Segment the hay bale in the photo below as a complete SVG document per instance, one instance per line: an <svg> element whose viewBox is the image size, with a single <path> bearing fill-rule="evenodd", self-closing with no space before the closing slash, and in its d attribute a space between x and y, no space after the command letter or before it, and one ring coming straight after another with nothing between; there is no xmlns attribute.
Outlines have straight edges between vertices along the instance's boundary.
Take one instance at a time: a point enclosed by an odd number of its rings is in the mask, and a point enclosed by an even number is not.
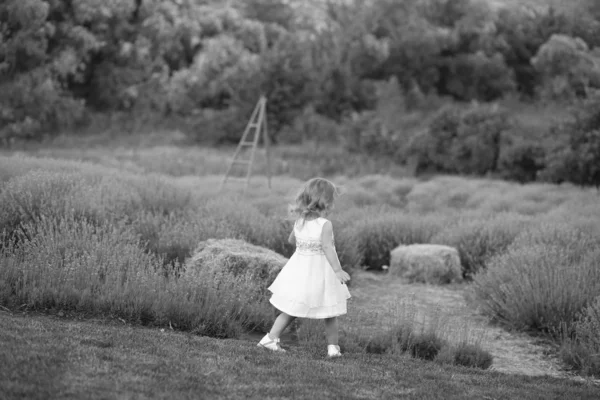
<svg viewBox="0 0 600 400"><path fill-rule="evenodd" d="M406 246L399 246L391 252L391 261L389 271L390 274L408 279L412 282L419 282L435 284L443 284L462 281L462 272L459 254L456 248L442 245L426 244L414 244Z"/></svg>
<svg viewBox="0 0 600 400"><path fill-rule="evenodd" d="M186 263L182 278L203 283L210 282L217 290L235 291L247 301L258 302L268 301L269 295L268 288L287 261L286 258L268 249L253 245L241 240L229 239L218 240L210 239L199 244L192 256Z"/></svg>

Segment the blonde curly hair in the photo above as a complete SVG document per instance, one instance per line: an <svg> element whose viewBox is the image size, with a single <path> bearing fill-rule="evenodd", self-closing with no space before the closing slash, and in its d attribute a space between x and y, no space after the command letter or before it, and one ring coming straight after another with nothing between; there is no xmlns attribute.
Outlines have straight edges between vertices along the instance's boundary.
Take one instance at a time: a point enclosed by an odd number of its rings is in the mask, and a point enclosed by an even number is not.
<svg viewBox="0 0 600 400"><path fill-rule="evenodd" d="M310 216L319 217L328 213L333 207L335 199L339 194L338 188L330 181L326 179L317 177L307 181L297 195L295 200L295 204L290 205L289 210L291 216L295 219L300 219L304 220Z"/></svg>

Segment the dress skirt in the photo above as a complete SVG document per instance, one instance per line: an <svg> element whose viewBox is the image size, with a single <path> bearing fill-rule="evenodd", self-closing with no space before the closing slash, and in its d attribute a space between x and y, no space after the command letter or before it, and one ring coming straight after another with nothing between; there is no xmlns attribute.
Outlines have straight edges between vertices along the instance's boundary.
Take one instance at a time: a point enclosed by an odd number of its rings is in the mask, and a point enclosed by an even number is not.
<svg viewBox="0 0 600 400"><path fill-rule="evenodd" d="M339 316L347 313L347 301L351 296L346 285L340 282L326 258L324 254L303 254L296 251L282 269L272 284L268 288L272 293L270 300L271 304L279 310L291 316L303 318L321 319Z"/></svg>

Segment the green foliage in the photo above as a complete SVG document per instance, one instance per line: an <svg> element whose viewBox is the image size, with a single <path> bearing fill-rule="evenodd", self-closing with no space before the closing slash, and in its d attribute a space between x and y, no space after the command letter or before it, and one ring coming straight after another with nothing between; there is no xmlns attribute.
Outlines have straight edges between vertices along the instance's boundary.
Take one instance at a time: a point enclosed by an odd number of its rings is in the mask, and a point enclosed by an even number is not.
<svg viewBox="0 0 600 400"><path fill-rule="evenodd" d="M500 254L491 260L486 270L474 276L473 287L475 297L481 310L493 318L519 329L547 332L555 335L565 324L568 328L573 324L577 314L593 299L600 294L599 275L597 264L597 252L598 240L597 233L592 232L564 224L543 224L525 231L510 245L505 253Z"/></svg>
<svg viewBox="0 0 600 400"><path fill-rule="evenodd" d="M498 14L495 22L496 32L495 46L504 57L506 63L514 72L517 89L520 93L530 96L534 96L542 78L531 63L531 59L536 55L540 47L554 34L568 34L573 24L567 15L558 12L553 8L542 10L529 9L525 12L521 9L510 7L502 7Z"/></svg>
<svg viewBox="0 0 600 400"><path fill-rule="evenodd" d="M211 240L200 243L195 250L193 255L186 263L180 279L199 284L209 283L217 292L224 295L233 294L241 304L247 304L247 311L245 327L251 329L266 330L272 322L273 312L268 300L270 296L267 288L274 280L288 259L270 250L249 244L239 240Z"/></svg>
<svg viewBox="0 0 600 400"><path fill-rule="evenodd" d="M8 139L14 137L30 137L40 133L46 128L62 122L71 123L80 113L83 105L65 95L61 81L77 70L78 55L74 50L88 51L85 47L68 51L56 51L56 63L52 68L48 65L47 54L49 50L49 38L63 33L48 19L51 11L49 4L39 0L15 1L10 0L0 5L0 36L1 40L0 53L0 128L0 139Z"/></svg>
<svg viewBox="0 0 600 400"><path fill-rule="evenodd" d="M543 98L552 99L567 99L586 96L589 89L600 87L600 57L591 53L587 44L581 38L574 38L564 35L556 34L551 36L549 40L540 47L536 55L531 62L541 76L543 85L541 89Z"/></svg>
<svg viewBox="0 0 600 400"><path fill-rule="evenodd" d="M333 120L321 114L318 114L313 106L307 106L300 115L297 116L291 124L280 132L279 137L282 142L293 144L310 143L314 143L315 147L322 143L336 143L342 137L343 127Z"/></svg>
<svg viewBox="0 0 600 400"><path fill-rule="evenodd" d="M292 223L284 219L287 196L301 181L277 175L273 191L265 197L264 183L252 182L246 196L240 196L233 190L215 198L217 177L197 175L212 174L214 166L201 155L171 147L165 152L139 149L136 153L112 148L102 153L90 148L79 154L75 150L47 149L47 154L98 160L100 164L23 156L0 157L0 296L3 305L12 307L35 299L30 309L64 308L92 315L114 315L130 321L173 328L220 337L233 337L246 328L264 323L270 313L263 302L242 301L228 291L220 292L209 281L182 279L182 266L201 242L210 239L238 239L289 257L294 248L286 242ZM599 228L590 215L597 215L596 195L585 190L540 184L523 186L504 182L443 176L423 182L413 179L376 175L347 180L338 178L345 190L332 215L337 249L344 266L366 265L376 269L389 263L389 251L399 244L441 242L457 245L470 265L488 266L475 275L475 281L489 277L480 285L479 304L492 315L510 315L516 326L549 328L564 320L576 320L576 314L597 295L595 260ZM237 243L227 248L230 264L206 257L216 267L249 265L248 254L268 251ZM225 284L255 289L255 279L237 281L224 279ZM487 212L508 210L533 216L503 213L493 218L482 218ZM92 274L106 264L105 282ZM304 160L305 152L288 148L289 154ZM536 230L536 221L545 221L551 228ZM393 332L383 348L393 350ZM238 257L232 247L250 249ZM220 159L219 151L211 148L209 155ZM194 165L173 169L179 161ZM160 157L178 160L164 165ZM334 153L337 159L347 157L347 153ZM32 280L19 281L25 272ZM152 171L145 175L126 171L145 171ZM445 355L443 348L437 358Z"/></svg>
<svg viewBox="0 0 600 400"><path fill-rule="evenodd" d="M365 213L364 217L355 221L349 229L338 236L342 245L338 247L342 262L351 266L365 266L369 269L381 269L382 266L390 264L390 251L402 244L424 243L428 242L437 226L438 222L433 217L425 218L409 214L399 213L388 214L383 210L377 214Z"/></svg>
<svg viewBox="0 0 600 400"><path fill-rule="evenodd" d="M430 171L456 173L471 175L485 175L496 170L500 152L500 144L502 136L511 126L506 111L495 105L474 105L466 109L456 106L448 106L442 109L431 122L427 131L416 136L410 147L414 150L417 166L417 171Z"/></svg>
<svg viewBox="0 0 600 400"><path fill-rule="evenodd" d="M444 341L435 335L430 333L426 333L424 334L416 335L411 338L410 348L410 352L413 357L428 360L434 360L445 343Z"/></svg>
<svg viewBox="0 0 600 400"><path fill-rule="evenodd" d="M573 338L568 337L564 338L560 351L560 354L563 360L572 367L586 375L600 376L600 341L598 335L600 328L600 297L596 297L581 313L578 320L573 324Z"/></svg>
<svg viewBox="0 0 600 400"><path fill-rule="evenodd" d="M457 225L451 224L431 238L431 242L442 244L454 247L458 250L462 266L463 278L471 278L486 267L489 262L495 255L503 253L526 226L527 219L519 215L508 213L501 213L497 215L465 221Z"/></svg>
<svg viewBox="0 0 600 400"><path fill-rule="evenodd" d="M426 116L413 112L440 94L461 101L494 101L514 92L532 96L539 88L553 97L581 93L600 84L595 51L600 26L593 5L586 5L586 12L562 13L550 10L525 12L521 9L505 7L495 11L484 2L469 0L390 1L311 4L259 0L222 3L210 1L78 1L6 0L0 7L0 141L10 142L17 138L39 138L96 121L95 114L120 115L124 130L139 129L141 125L165 119L183 129L199 142L218 143L237 142L259 94L267 95L270 134L277 142L311 140L300 122L308 114L327 131L323 136L340 136L340 131L347 131L345 144L353 150L406 162L408 138L421 129ZM495 133L486 131L484 140L465 139L452 156L461 161L454 167L428 158L430 137L425 134L415 136L421 167L481 175L495 168L474 159L478 153L484 160L498 161L489 149ZM405 107L392 110L405 120L383 117L380 108L387 100L376 86L393 78L406 97ZM591 49L581 47L580 36Z"/></svg>
<svg viewBox="0 0 600 400"><path fill-rule="evenodd" d="M482 349L480 345L469 343L450 344L433 331L427 331L417 332L412 324L405 324L385 332L370 336L367 340L363 335L356 338L346 334L342 339L347 346L354 344L360 350L373 354L408 354L412 357L431 361L435 360L440 363L464 366L474 368L487 369L492 365L493 357L490 353Z"/></svg>
<svg viewBox="0 0 600 400"><path fill-rule="evenodd" d="M583 101L580 108L574 109L572 121L559 125L554 131L557 137L557 143L549 153L546 160L547 167L543 171L542 177L553 182L571 182L579 185L600 187L600 92L595 92L591 97Z"/></svg>
<svg viewBox="0 0 600 400"><path fill-rule="evenodd" d="M239 334L241 326L246 324L246 306L226 293L217 294L207 285L178 280L167 280L160 272L162 262L157 257L145 253L132 233L113 226L97 227L83 220L77 221L71 218L55 219L45 218L34 222L24 224L22 232L25 236L18 247L7 247L0 255L0 263L3 267L0 301L3 305L25 304L32 309L59 309L98 315L108 314L117 316L131 322L157 326L171 325L178 329L193 331L199 334L220 337L231 337ZM204 312L198 313L198 306Z"/></svg>
<svg viewBox="0 0 600 400"><path fill-rule="evenodd" d="M545 149L538 143L533 142L520 139L517 139L508 146L504 146L501 150L498 162L498 171L504 179L513 180L522 183L526 183L536 181L538 177L538 173L544 169L545 165Z"/></svg>
<svg viewBox="0 0 600 400"><path fill-rule="evenodd" d="M315 69L314 58L305 56L311 52L311 43L300 40L291 35L286 35L286 37L278 42L272 51L266 55L262 68L262 85L260 89L269 98L268 116L270 128L274 134L284 126L293 122L310 102L314 98L318 95L321 74Z"/></svg>
<svg viewBox="0 0 600 400"><path fill-rule="evenodd" d="M270 23L279 25L288 30L294 27L296 15L289 3L278 0L248 0L242 2L245 14L248 18L255 19L264 23Z"/></svg>
<svg viewBox="0 0 600 400"><path fill-rule="evenodd" d="M454 364L472 368L479 368L485 370L491 366L493 362L493 357L489 352L482 349L476 345L466 343L462 343L451 350L454 354Z"/></svg>
<svg viewBox="0 0 600 400"><path fill-rule="evenodd" d="M401 145L398 136L386 126L377 113L370 111L356 116L355 120L350 124L349 128L344 137L344 142L345 146L349 151L365 153L372 156L387 157L394 157L401 150Z"/></svg>
<svg viewBox="0 0 600 400"><path fill-rule="evenodd" d="M497 53L491 56L486 55L482 50L475 53L457 56L448 61L446 67L450 76L442 93L447 93L460 100L472 100L493 101L511 93L515 88L513 73L507 65L502 55Z"/></svg>

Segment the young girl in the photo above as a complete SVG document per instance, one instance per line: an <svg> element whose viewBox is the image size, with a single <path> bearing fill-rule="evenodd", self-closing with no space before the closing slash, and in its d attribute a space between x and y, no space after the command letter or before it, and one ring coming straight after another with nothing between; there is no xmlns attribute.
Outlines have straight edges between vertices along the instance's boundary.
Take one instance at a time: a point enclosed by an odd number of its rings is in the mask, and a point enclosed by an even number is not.
<svg viewBox="0 0 600 400"><path fill-rule="evenodd" d="M275 351L285 352L280 345L280 335L295 318L324 319L328 344L328 358L341 356L338 340L338 329L337 316L347 314L347 299L351 297L346 284L351 277L342 269L335 250L332 223L323 217L332 209L337 191L335 185L326 179L314 178L307 182L297 196L295 204L289 208L296 221L288 240L296 246L296 250L268 289L272 292L271 302L281 313L276 319L269 333L257 345Z"/></svg>

